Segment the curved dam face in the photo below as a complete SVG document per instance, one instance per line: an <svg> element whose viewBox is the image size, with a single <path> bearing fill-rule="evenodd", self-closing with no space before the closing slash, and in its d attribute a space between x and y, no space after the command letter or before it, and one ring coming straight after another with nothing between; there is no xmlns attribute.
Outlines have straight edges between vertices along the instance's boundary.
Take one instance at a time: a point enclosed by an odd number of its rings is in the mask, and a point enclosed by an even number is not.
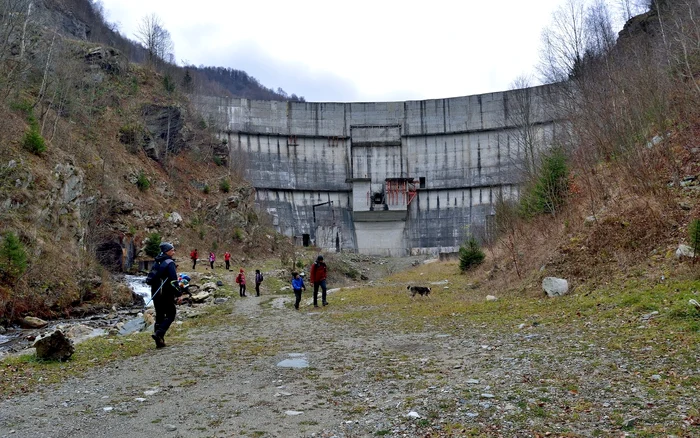
<svg viewBox="0 0 700 438"><path fill-rule="evenodd" d="M557 131L556 119L547 109L555 92L552 85L533 88L455 98L418 101L363 103L322 103L259 101L236 98L203 97L197 101L198 108L218 127L229 148L229 165L242 169L255 188L258 205L271 214L278 231L292 237L301 245L316 245L326 251L353 251L365 254L400 256L423 253L455 252L470 234L483 241L493 234L494 203L498 197L516 198L532 156L550 147Z"/></svg>

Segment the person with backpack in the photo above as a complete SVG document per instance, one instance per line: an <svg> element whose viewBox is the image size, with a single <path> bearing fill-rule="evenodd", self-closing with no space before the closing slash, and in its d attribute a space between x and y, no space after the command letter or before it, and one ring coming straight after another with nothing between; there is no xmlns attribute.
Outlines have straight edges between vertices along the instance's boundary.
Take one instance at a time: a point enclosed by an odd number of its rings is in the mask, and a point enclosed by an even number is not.
<svg viewBox="0 0 700 438"><path fill-rule="evenodd" d="M235 281L239 286L239 291L240 297L246 297L246 282L244 270L241 267L239 274L236 276Z"/></svg>
<svg viewBox="0 0 700 438"><path fill-rule="evenodd" d="M224 255L226 270L230 270L230 259L231 255L227 250Z"/></svg>
<svg viewBox="0 0 700 438"><path fill-rule="evenodd" d="M311 265L310 272L310 281L313 285L313 297L314 307L318 307L317 298L319 288L322 288L322 305L324 306L328 305L327 298L327 288L326 283L327 271L327 267L323 260L324 260L323 255L318 255L316 261Z"/></svg>
<svg viewBox="0 0 700 438"><path fill-rule="evenodd" d="M214 252L210 252L209 255L209 260L210 266L213 271L214 268L214 263L216 259Z"/></svg>
<svg viewBox="0 0 700 438"><path fill-rule="evenodd" d="M198 258L198 251L199 250L195 249L190 253L190 257L192 261L192 270L195 270L196 265Z"/></svg>
<svg viewBox="0 0 700 438"><path fill-rule="evenodd" d="M181 301L181 291L177 285L178 279L175 262L173 258L175 249L172 243L164 242L160 244L161 253L154 259L154 267L147 280L151 287L151 295L155 310L155 322L153 338L157 348L162 348L166 346L164 339L166 333L172 323L174 322L176 314L176 307L175 300Z"/></svg>
<svg viewBox="0 0 700 438"><path fill-rule="evenodd" d="M298 311L301 298L302 294L302 290L306 290L303 279L298 272L292 272L292 276L291 285L295 295L296 300L294 306Z"/></svg>
<svg viewBox="0 0 700 438"><path fill-rule="evenodd" d="M263 281L264 279L263 275L258 268L257 270L256 268L255 275L255 284L256 296L259 297L260 295L260 285Z"/></svg>

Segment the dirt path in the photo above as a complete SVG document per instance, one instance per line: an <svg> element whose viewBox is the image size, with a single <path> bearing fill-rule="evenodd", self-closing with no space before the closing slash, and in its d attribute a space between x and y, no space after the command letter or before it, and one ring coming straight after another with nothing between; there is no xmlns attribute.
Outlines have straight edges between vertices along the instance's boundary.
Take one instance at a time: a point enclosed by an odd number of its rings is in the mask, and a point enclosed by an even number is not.
<svg viewBox="0 0 700 438"><path fill-rule="evenodd" d="M605 349L605 341L613 334L596 327L551 335L546 328L534 326L497 332L485 325L473 326L458 315L436 327L429 323L420 333L379 320L348 324L335 309L332 294L329 307L315 309L307 304L311 294L307 292L300 312L280 305L279 296L236 298L225 305L232 309L226 324L211 329L190 331L183 341L173 342L166 348L90 371L85 375L35 393L4 399L0 404L0 437L126 437L130 436L207 437L256 436L260 437L479 436L532 436L536 432L550 432L557 436L619 436L628 428L664 424L681 429L689 411L699 404L694 391L682 391L661 385L652 392L637 384L663 365L667 358L634 360L621 351ZM308 360L308 368L286 368L276 365L285 359ZM430 305L427 300L416 305Z"/></svg>

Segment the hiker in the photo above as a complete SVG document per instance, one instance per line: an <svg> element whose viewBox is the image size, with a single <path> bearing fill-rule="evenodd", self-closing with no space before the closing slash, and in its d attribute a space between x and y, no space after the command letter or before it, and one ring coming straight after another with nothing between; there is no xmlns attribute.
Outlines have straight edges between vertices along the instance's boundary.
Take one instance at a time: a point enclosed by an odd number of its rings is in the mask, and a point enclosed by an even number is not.
<svg viewBox="0 0 700 438"><path fill-rule="evenodd" d="M227 250L224 255L226 270L230 270L230 259L231 255Z"/></svg>
<svg viewBox="0 0 700 438"><path fill-rule="evenodd" d="M209 255L209 260L210 266L213 271L214 268L214 263L216 259L214 252L210 252Z"/></svg>
<svg viewBox="0 0 700 438"><path fill-rule="evenodd" d="M256 296L259 297L260 295L260 285L263 281L264 279L263 275L258 268L257 270L256 268L255 275L255 284Z"/></svg>
<svg viewBox="0 0 700 438"><path fill-rule="evenodd" d="M322 302L323 306L328 305L327 298L327 288L326 284L327 268L322 255L319 255L316 260L311 266L310 271L310 281L313 285L313 297L314 307L318 307L317 300L319 286L322 290Z"/></svg>
<svg viewBox="0 0 700 438"><path fill-rule="evenodd" d="M151 294L155 310L155 322L153 338L156 344L156 348L162 348L166 346L164 337L168 329L175 319L176 313L176 309L175 298L180 304L181 300L181 291L177 285L178 279L175 262L173 258L175 250L171 243L165 242L160 244L161 253L155 258L155 262L159 265L158 270L157 279L151 286Z"/></svg>
<svg viewBox="0 0 700 438"><path fill-rule="evenodd" d="M198 251L199 250L195 249L190 253L190 257L192 261L192 270L195 270L196 265L198 257Z"/></svg>
<svg viewBox="0 0 700 438"><path fill-rule="evenodd" d="M296 299L294 306L298 311L301 298L302 294L302 290L306 290L303 279L298 272L292 272L292 279L291 283Z"/></svg>
<svg viewBox="0 0 700 438"><path fill-rule="evenodd" d="M241 267L239 274L236 276L235 281L239 286L239 291L240 297L246 297L246 282L244 270Z"/></svg>

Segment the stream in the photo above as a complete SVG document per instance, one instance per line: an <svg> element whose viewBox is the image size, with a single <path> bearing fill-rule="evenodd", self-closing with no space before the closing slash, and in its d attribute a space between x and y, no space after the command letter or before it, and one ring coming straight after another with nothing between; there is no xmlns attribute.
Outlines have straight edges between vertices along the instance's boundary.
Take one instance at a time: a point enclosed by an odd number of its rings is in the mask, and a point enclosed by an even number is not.
<svg viewBox="0 0 700 438"><path fill-rule="evenodd" d="M31 347L36 337L43 333L52 331L60 326L69 326L81 324L93 328L93 336L105 335L108 330L116 326L118 322L131 319L137 314L145 309L140 306L134 306L130 308L119 309L116 313L107 311L79 318L65 318L48 321L48 326L38 329L25 329L17 325L7 327L5 332L0 334L0 360L7 354L14 353ZM123 281L130 287L133 292L143 297L145 303L150 300L150 286L146 285L144 276L124 275ZM152 307L154 303L150 302L146 307Z"/></svg>

